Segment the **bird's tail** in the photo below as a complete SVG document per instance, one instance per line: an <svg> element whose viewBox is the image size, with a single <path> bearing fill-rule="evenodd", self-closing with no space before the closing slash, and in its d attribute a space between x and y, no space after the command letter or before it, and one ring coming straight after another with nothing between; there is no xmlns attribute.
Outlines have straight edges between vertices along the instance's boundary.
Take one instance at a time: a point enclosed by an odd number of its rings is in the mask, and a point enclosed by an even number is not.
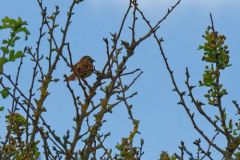
<svg viewBox="0 0 240 160"><path fill-rule="evenodd" d="M73 72L70 76L69 75L65 81L68 80L68 81L72 81L75 80L76 76Z"/></svg>

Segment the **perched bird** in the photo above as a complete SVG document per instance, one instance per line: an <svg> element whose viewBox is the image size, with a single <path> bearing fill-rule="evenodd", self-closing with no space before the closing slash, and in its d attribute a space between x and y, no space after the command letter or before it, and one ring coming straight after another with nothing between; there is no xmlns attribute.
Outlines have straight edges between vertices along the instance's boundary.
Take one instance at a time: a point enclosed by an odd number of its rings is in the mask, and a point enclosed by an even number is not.
<svg viewBox="0 0 240 160"><path fill-rule="evenodd" d="M77 79L77 77L82 78L86 78L88 77L93 73L94 69L93 62L96 60L94 60L89 56L85 56L81 58L72 68L73 73L69 76L67 78L68 81L73 81Z"/></svg>

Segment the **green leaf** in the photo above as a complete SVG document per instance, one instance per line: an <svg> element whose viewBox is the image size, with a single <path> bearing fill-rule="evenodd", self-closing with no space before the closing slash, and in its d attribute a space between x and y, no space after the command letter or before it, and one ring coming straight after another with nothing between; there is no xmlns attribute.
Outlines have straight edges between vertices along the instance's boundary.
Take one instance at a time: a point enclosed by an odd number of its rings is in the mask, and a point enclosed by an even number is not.
<svg viewBox="0 0 240 160"><path fill-rule="evenodd" d="M8 42L5 38L2 42L2 44L7 44Z"/></svg>
<svg viewBox="0 0 240 160"><path fill-rule="evenodd" d="M1 57L0 60L0 66L5 64L8 60L9 59L5 58Z"/></svg>
<svg viewBox="0 0 240 160"><path fill-rule="evenodd" d="M17 59L17 58L21 58L23 55L22 51L17 51L17 53L16 53L14 58Z"/></svg>
<svg viewBox="0 0 240 160"><path fill-rule="evenodd" d="M10 18L6 16L6 17L2 19L2 22L5 23L10 23L11 21L11 19Z"/></svg>
<svg viewBox="0 0 240 160"><path fill-rule="evenodd" d="M21 38L18 36L17 36L12 39L12 43L14 43Z"/></svg>
<svg viewBox="0 0 240 160"><path fill-rule="evenodd" d="M28 35L30 35L30 33L27 29L26 27L21 27L23 28L19 29L19 32L24 32L25 34L25 40L29 39L28 38Z"/></svg>
<svg viewBox="0 0 240 160"><path fill-rule="evenodd" d="M10 88L8 87L5 88L1 90L3 91L0 91L2 98L5 99L9 96L9 92Z"/></svg>
<svg viewBox="0 0 240 160"><path fill-rule="evenodd" d="M4 73L3 72L3 65L0 65L0 74Z"/></svg>
<svg viewBox="0 0 240 160"><path fill-rule="evenodd" d="M4 54L8 54L9 51L7 47L1 47L1 51L2 50Z"/></svg>
<svg viewBox="0 0 240 160"><path fill-rule="evenodd" d="M4 110L4 107L2 106L0 106L0 112Z"/></svg>
<svg viewBox="0 0 240 160"><path fill-rule="evenodd" d="M3 71L3 65L9 60L6 58L1 57L0 60L0 75Z"/></svg>
<svg viewBox="0 0 240 160"><path fill-rule="evenodd" d="M15 56L14 55L15 51L14 50L10 50L9 61L14 61L15 60Z"/></svg>

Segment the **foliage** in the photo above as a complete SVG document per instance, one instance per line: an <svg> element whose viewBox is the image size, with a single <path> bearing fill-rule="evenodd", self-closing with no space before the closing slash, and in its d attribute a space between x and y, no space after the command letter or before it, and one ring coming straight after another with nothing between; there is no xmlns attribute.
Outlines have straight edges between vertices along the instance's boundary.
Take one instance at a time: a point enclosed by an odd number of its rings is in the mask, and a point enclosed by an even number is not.
<svg viewBox="0 0 240 160"><path fill-rule="evenodd" d="M2 52L0 55L0 75L3 73L4 69L4 65L10 62L12 62L22 57L23 57L23 51L19 50L17 50L14 48L17 41L21 39L20 38L19 34L24 32L25 38L26 41L27 39L30 34L26 27L27 23L27 22L22 20L21 18L15 19L7 17L6 17L2 19L2 23L0 26L0 30L10 30L10 34L8 38L2 40L2 45L1 43L0 49ZM8 97L9 95L8 93L11 88L7 87L5 88L3 88L0 92L1 94L4 99Z"/></svg>
<svg viewBox="0 0 240 160"><path fill-rule="evenodd" d="M10 29L10 33L9 38L5 39L2 40L2 44L0 48L2 52L0 59L0 73L2 73L3 72L4 64L9 63L7 62L15 61L15 60L20 58L23 56L23 52L20 50L15 51L14 47L16 43L20 38L19 34L23 32L25 36L25 40L27 40L30 33L26 27L27 23L28 22L24 21L19 17L18 19L14 19L7 17L6 17L2 19L2 23L0 26L0 30Z"/></svg>
<svg viewBox="0 0 240 160"><path fill-rule="evenodd" d="M240 145L239 124L239 114L240 109L238 103L234 100L232 101L234 106L237 111L237 121L233 118L228 115L225 107L223 101L224 96L228 95L228 93L221 82L222 71L231 66L229 63L229 59L230 59L228 47L225 43L226 37L220 34L215 30L211 13L210 16L212 25L208 27L203 38L205 39L205 43L199 46L199 50L202 50L204 53L202 57L202 61L206 63L205 69L203 75L203 79L199 82L199 86L202 87L207 88L207 92L204 96L208 103L205 105L204 100L200 100L196 97L193 90L197 87L191 84L190 83L190 73L188 68L186 68L186 79L185 83L188 91L181 91L178 86L176 82L175 78L166 58L163 50L161 44L162 41L155 36L160 48L162 56L164 57L165 63L172 80L174 87L174 91L176 91L180 99L178 103L183 107L188 116L191 121L194 128L197 131L201 137L194 142L194 144L197 148L197 153L196 157L191 151L190 152L184 144L184 142L181 143L180 149L181 155L175 154L180 160L184 159L184 154L191 159L202 159L207 158L212 160L212 151L216 151L222 155L223 159L230 160L234 158L238 160L239 153L238 149ZM199 125L197 121L195 115L198 114L208 122L214 129L215 135L213 136L208 135L204 130L205 128ZM219 144L215 142L216 138L220 135L227 143L225 147L223 147ZM194 107L195 111L192 111L193 107L188 104L188 99L186 98L186 94L190 99L191 103ZM213 116L206 111L210 109L214 110L216 114ZM207 143L208 147L203 147L202 143L202 139Z"/></svg>
<svg viewBox="0 0 240 160"><path fill-rule="evenodd" d="M129 0L129 5L122 19L119 29L116 33L111 33L110 38L103 39L106 49L106 58L102 66L94 70L94 80L90 82L83 78L77 78L78 85L76 89L69 81L61 81L56 75L57 66L61 60L70 71L74 65L72 55L70 41L66 40L75 8L84 0L72 0L66 15L66 21L63 27L57 21L61 10L57 5L53 12L49 13L42 0L37 0L41 13L41 22L36 46L26 47L22 50L16 49L16 43L21 40L20 34L24 34L24 40L27 40L30 33L27 28L27 22L20 18L14 19L7 17L3 18L0 30L9 30L9 37L2 40L0 48L1 52L0 59L0 92L2 99L9 100L8 112L5 118L6 124L6 134L0 145L0 159L37 159L43 156L47 159L79 159L86 160L90 159L113 160L141 160L144 153L143 149L144 139L140 140L140 146L135 145L137 135L140 136L139 127L140 120L135 119L129 99L136 96L138 92L132 92L131 88L142 74L142 69L128 70L129 60L137 54L136 48L151 36L155 39L173 84L175 91L179 98L178 104L182 106L195 129L201 137L193 142L197 149L197 155L194 155L185 145L183 141L179 147L181 153L172 155L165 151L160 153L160 160L183 160L186 156L190 159L212 159L213 150L221 154L225 160L239 159L240 131L239 117L240 113L240 107L236 100L232 101L237 113L237 118L230 117L227 113L223 101L223 97L228 95L227 89L224 88L220 78L224 70L231 66L229 62L230 58L228 47L225 43L226 37L215 30L211 15L212 26L208 27L204 35L205 43L199 46L199 50L203 51L202 61L206 64L202 77L199 83L199 87L208 89L200 101L193 92L197 87L190 84L190 72L186 67L186 91L180 91L162 46L163 39L158 36L157 32L162 23L179 4L181 0L177 1L156 24L152 25L138 5L137 0ZM51 96L50 87L57 83L64 83L72 99L75 114L71 117L65 117L73 119L74 124L61 136L54 130L54 126L49 125L43 114L49 107L46 102ZM122 138L121 142L115 145L116 153L112 149L105 146L105 140L112 134L108 132L103 132L102 127L106 122L106 115L113 112L119 104L124 104L128 117L133 128L128 135ZM23 58L28 56L31 60L32 74L27 75L31 82L26 94L18 85ZM214 128L215 136L205 134L204 128L197 123L195 114L199 114ZM6 69L6 64L12 64L19 60L21 64L16 68L17 74L12 76ZM148 27L148 31L144 33L137 33L136 27L142 23L136 23L140 18ZM220 135L228 143L224 147L215 142L216 137ZM207 113L206 107L217 112L213 117ZM45 40L49 43L49 48L40 44ZM44 54L40 52L41 47L50 52ZM128 39L123 39L123 35L131 33ZM207 144L207 148L202 147L202 140ZM0 111L6 109L1 105ZM62 35L56 35L60 30ZM127 20L131 14L131 21ZM124 81L127 76L128 82ZM125 30L126 25L129 30ZM66 79L67 75L62 75Z"/></svg>
<svg viewBox="0 0 240 160"><path fill-rule="evenodd" d="M13 113L6 116L7 130L9 131L8 134L9 137L8 138L9 143L2 148L1 147L1 151L2 159L13 159L20 160L27 159L31 159L35 160L39 158L40 154L40 153L38 150L37 145L39 142L40 141L36 141L32 147L28 146L23 139L23 135L25 134L27 126L28 127L30 127L26 120L21 114L17 113Z"/></svg>
<svg viewBox="0 0 240 160"><path fill-rule="evenodd" d="M22 115L18 113L12 112L6 116L7 129L8 133L6 134L7 138L5 142L10 143L3 146L1 146L1 156L7 159L10 158L21 160L22 159L29 159L27 154L31 152L34 154L33 159L37 159L40 154L36 146L38 142L36 142L30 150L27 145L22 139L25 133L26 128L29 127L26 120ZM2 43L0 48L2 52L0 58L0 75L4 74L4 67L7 63L14 62L15 60L23 58L23 51L15 49L16 42L21 40L20 34L24 32L25 40L27 40L30 34L27 28L26 29L27 22L22 20L21 18L15 19L6 17L1 20L0 30L9 30L9 37L2 40ZM2 99L6 99L9 95L11 89L10 87L2 86L4 88L0 91ZM1 106L0 111L2 111L6 107ZM0 82L3 79L0 77Z"/></svg>
<svg viewBox="0 0 240 160"><path fill-rule="evenodd" d="M57 69L60 74L61 70L57 66L61 61L70 71L74 65L71 50L71 42L67 38L75 8L84 0L72 0L66 14L66 20L63 26L59 23L60 7L56 5L53 11L49 11L42 0L37 0L38 6L41 11L41 20L39 28L39 35L37 41L29 47L25 46L23 51L16 49L16 43L20 40L20 33L24 34L26 41L30 34L26 27L28 23L20 18L16 19L5 17L2 21L0 30L10 30L10 36L3 40L0 48L2 53L0 59L0 85L3 89L0 92L3 98L11 97L5 100L9 102L8 109L9 113L6 117L7 128L6 129L7 133L0 145L0 159L36 159L40 157L47 159L80 159L85 160L92 159L141 160L143 153L143 141L142 139L139 147L135 146L134 140L139 133L138 129L139 123L132 112L133 105L128 100L136 96L137 92L132 92L131 88L136 82L143 72L138 68L131 70L128 69L129 61L136 53L136 48L146 40L150 38L153 33L158 30L160 25L180 3L180 0L177 1L156 24L145 33L136 34L139 23L136 23L138 19L138 13L142 13L138 5L137 0L129 0L129 4L121 22L119 29L115 33L111 33L110 37L102 39L106 47L105 52L107 58L104 61L102 66L94 69L94 80L90 82L83 78L77 78L78 86L74 86L68 81L60 81L59 75L55 75ZM50 86L63 82L71 97L75 114L71 117L65 117L73 120L73 125L66 130L63 136L59 136L45 118L42 113L47 112L49 107L46 102L54 92L50 92ZM125 107L131 124L133 128L129 135L116 145L117 153L112 153L113 149L105 147L105 140L112 134L109 132L102 133L102 127L106 122L106 115L112 112L120 104ZM19 82L22 73L20 72L28 59L32 60L27 64L33 68L32 73L27 74L23 77L31 80L31 83L24 85L24 90ZM16 75L12 75L7 69L6 64L12 64L20 58L20 62L16 69ZM122 37L130 33L131 36L126 39ZM46 41L49 45L42 46L42 42ZM39 52L44 46L45 53ZM67 75L60 75L63 77L66 79ZM25 89L29 90L26 94ZM127 20L129 16L131 21Z"/></svg>
<svg viewBox="0 0 240 160"><path fill-rule="evenodd" d="M208 103L211 105L216 105L219 98L225 95L227 95L227 90L223 88L222 89L223 85L219 83L219 79L221 71L230 66L229 61L229 55L228 46L224 44L225 42L226 37L223 35L219 35L219 33L214 31L213 32L213 28L209 27L208 28L204 36L203 36L206 41L207 42L203 45L199 46L199 49L204 51L204 56L203 54L202 60L205 62L210 63L210 65L207 65L203 75L203 80L199 82L202 87L204 86L210 88L206 94L205 95L206 98L208 98Z"/></svg>
<svg viewBox="0 0 240 160"><path fill-rule="evenodd" d="M0 91L0 92L3 99L7 98L9 96L9 92L10 88L8 87L4 88Z"/></svg>
<svg viewBox="0 0 240 160"><path fill-rule="evenodd" d="M177 160L176 156L175 155L171 156L167 153L169 152L163 151L162 152L160 155L160 160Z"/></svg>
<svg viewBox="0 0 240 160"><path fill-rule="evenodd" d="M115 159L118 160L139 160L143 154L142 149L144 141L142 139L141 142L141 147L134 147L133 144L133 139L138 132L138 129L139 121L135 121L134 124L134 128L132 132L130 134L128 138L122 138L122 142L121 143L116 145L116 147L119 151L120 153L115 156Z"/></svg>

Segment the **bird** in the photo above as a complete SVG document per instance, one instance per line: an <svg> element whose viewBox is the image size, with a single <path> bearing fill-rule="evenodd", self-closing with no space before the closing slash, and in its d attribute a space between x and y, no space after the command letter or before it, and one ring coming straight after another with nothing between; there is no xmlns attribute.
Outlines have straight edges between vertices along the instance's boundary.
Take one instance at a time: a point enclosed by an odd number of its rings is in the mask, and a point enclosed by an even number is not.
<svg viewBox="0 0 240 160"><path fill-rule="evenodd" d="M67 80L68 81L73 81L77 79L77 77L81 79L81 78L85 78L84 79L90 76L94 71L94 67L93 62L94 62L96 61L89 56L83 56L72 68L73 73L69 76L67 78L65 81Z"/></svg>

